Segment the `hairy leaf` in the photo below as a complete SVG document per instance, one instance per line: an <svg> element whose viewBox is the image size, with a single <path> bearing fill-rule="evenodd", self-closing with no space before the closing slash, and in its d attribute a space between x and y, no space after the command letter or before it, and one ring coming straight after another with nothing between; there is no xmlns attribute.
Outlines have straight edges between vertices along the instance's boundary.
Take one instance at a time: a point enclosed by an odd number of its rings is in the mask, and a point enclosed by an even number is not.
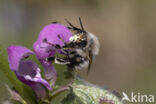
<svg viewBox="0 0 156 104"><path fill-rule="evenodd" d="M123 104L120 99L119 97L112 93L107 89L102 88L89 83L86 81L79 78L71 85L71 92L62 100L62 104Z"/></svg>

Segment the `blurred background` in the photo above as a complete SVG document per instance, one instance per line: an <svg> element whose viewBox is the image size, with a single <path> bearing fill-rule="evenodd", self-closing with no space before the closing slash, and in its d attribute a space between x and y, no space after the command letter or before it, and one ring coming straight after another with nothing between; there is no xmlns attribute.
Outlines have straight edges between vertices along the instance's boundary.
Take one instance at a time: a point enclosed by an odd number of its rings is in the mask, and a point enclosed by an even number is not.
<svg viewBox="0 0 156 104"><path fill-rule="evenodd" d="M145 94L148 95L152 94L156 96L156 76L155 78L156 72L156 0L0 0L0 45L6 48L11 44L18 45L22 45L28 48L32 49L32 45L36 39L41 29L46 25L54 21L57 21L63 24L67 25L65 18L69 20L78 27L79 25L78 17L81 17L85 29L90 32L94 33L99 39L101 46L99 55L94 62L89 75L85 74L85 72L81 73L84 78L90 82L96 84L110 88L115 90L119 92L126 92L129 96L130 92ZM6 78L0 70L0 101L7 99L7 94L4 85L7 79Z"/></svg>

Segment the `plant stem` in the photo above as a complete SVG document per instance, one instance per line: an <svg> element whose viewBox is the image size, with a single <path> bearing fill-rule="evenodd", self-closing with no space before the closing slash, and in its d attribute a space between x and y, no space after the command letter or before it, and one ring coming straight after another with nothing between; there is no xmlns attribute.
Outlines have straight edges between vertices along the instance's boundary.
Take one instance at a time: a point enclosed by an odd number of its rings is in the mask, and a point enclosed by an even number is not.
<svg viewBox="0 0 156 104"><path fill-rule="evenodd" d="M61 87L54 91L52 93L48 99L48 101L50 101L56 96L61 93L65 91L70 91L71 89L71 84L74 82L72 81L66 85Z"/></svg>
<svg viewBox="0 0 156 104"><path fill-rule="evenodd" d="M69 86L65 86L53 92L51 97L53 97L62 92L68 90L70 90L70 87Z"/></svg>

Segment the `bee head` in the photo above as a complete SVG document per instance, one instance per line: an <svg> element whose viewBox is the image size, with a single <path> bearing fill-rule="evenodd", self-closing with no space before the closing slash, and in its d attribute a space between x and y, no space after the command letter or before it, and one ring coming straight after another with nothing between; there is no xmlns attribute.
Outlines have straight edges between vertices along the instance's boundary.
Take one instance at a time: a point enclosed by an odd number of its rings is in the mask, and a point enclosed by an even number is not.
<svg viewBox="0 0 156 104"><path fill-rule="evenodd" d="M66 19L65 19L67 23L68 23L70 27L68 27L73 33L74 34L70 39L69 38L70 42L77 44L81 47L85 47L85 46L87 42L87 32L84 30L81 19L80 17L79 20L81 28L78 28L73 25Z"/></svg>

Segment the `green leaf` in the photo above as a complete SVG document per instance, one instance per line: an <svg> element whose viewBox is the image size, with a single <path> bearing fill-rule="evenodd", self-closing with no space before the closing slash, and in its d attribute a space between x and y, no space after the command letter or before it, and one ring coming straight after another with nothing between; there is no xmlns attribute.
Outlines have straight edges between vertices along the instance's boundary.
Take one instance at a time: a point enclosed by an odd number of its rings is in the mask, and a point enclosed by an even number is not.
<svg viewBox="0 0 156 104"><path fill-rule="evenodd" d="M74 94L75 93L71 93L67 95L65 99L62 100L62 104L84 104L79 97Z"/></svg>
<svg viewBox="0 0 156 104"><path fill-rule="evenodd" d="M90 96L86 95L87 94L81 91L79 91L76 93L72 91L72 92L67 95L62 101L62 104L93 104L92 99L91 100ZM80 96L82 97L79 97Z"/></svg>
<svg viewBox="0 0 156 104"><path fill-rule="evenodd" d="M88 82L79 78L71 85L71 92L62 100L62 104L123 104L120 98L114 94L110 92L110 90L96 86L92 84L91 84Z"/></svg>

